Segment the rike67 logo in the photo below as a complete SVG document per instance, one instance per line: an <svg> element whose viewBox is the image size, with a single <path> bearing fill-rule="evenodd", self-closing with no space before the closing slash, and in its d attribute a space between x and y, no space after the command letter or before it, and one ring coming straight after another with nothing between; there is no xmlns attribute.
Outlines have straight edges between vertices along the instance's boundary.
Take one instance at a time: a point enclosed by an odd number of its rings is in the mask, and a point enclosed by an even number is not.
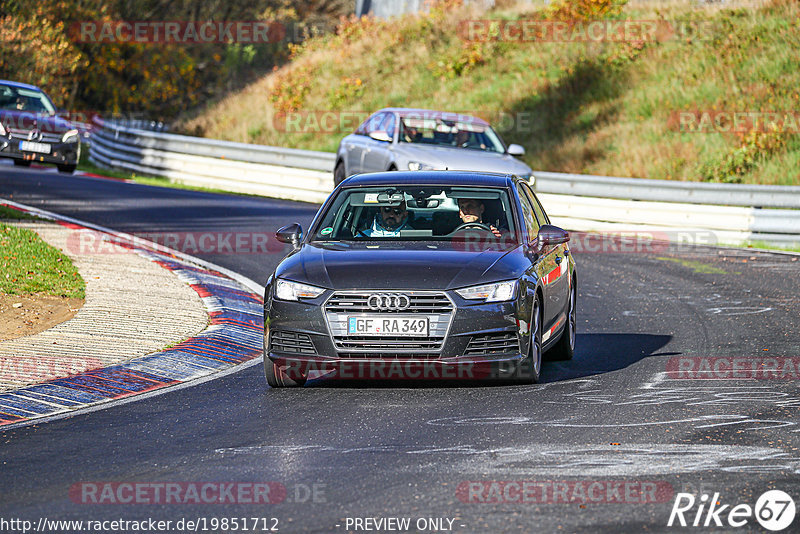
<svg viewBox="0 0 800 534"><path fill-rule="evenodd" d="M693 493L677 493L671 512L667 526L692 527L729 527L738 528L747 525L754 519L765 529L776 532L785 530L793 523L796 512L795 503L791 496L780 490L771 490L762 494L757 500L754 507L744 503L735 505L723 504L720 498L720 494L715 492L711 498L705 492L698 500Z"/></svg>

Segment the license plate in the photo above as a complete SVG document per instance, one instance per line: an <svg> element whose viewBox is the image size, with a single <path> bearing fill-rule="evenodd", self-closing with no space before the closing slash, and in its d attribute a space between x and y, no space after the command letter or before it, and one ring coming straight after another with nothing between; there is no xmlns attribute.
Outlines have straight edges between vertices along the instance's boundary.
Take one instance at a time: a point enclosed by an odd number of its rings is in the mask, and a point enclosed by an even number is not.
<svg viewBox="0 0 800 534"><path fill-rule="evenodd" d="M371 316L354 316L348 317L348 331L349 335L371 336L427 337L429 332L429 322L427 317L411 316Z"/></svg>
<svg viewBox="0 0 800 534"><path fill-rule="evenodd" d="M42 143L27 141L20 141L19 148L20 151L34 152L41 153L45 153L49 154L51 151L51 144Z"/></svg>

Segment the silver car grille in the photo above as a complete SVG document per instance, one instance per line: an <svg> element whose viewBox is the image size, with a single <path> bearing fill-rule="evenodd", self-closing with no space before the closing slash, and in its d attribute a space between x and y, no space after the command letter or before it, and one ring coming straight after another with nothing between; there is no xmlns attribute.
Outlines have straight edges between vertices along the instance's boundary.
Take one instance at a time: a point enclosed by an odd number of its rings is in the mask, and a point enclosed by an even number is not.
<svg viewBox="0 0 800 534"><path fill-rule="evenodd" d="M41 132L41 139L34 139L35 142L47 143L51 144L60 143L62 138L63 134L48 132ZM28 130L8 129L9 139L27 141L28 139Z"/></svg>
<svg viewBox="0 0 800 534"><path fill-rule="evenodd" d="M337 291L329 298L324 307L327 324L337 350L349 353L392 353L392 357L399 353L411 356L415 353L433 353L441 350L448 333L455 309L454 305L445 293L432 291L414 291L377 290L373 291ZM353 336L348 334L347 327L348 316L363 314L386 316L401 314L423 314L429 318L429 337L395 337ZM367 302L370 296L377 293L383 295L406 295L410 300L407 308L400 310L379 310L371 309Z"/></svg>

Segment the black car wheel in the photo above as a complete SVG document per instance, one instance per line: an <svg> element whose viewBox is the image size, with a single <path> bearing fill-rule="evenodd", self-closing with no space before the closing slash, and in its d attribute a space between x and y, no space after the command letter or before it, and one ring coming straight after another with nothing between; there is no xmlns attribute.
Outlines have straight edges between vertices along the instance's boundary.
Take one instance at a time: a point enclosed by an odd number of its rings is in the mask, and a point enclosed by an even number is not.
<svg viewBox="0 0 800 534"><path fill-rule="evenodd" d="M576 336L576 288L574 282L569 293L569 301L567 309L567 318L565 327L558 342L548 354L548 359L563 361L573 359Z"/></svg>
<svg viewBox="0 0 800 534"><path fill-rule="evenodd" d="M76 165L64 164L58 164L57 167L59 171L59 172L71 174L74 173L75 169L76 169Z"/></svg>
<svg viewBox="0 0 800 534"><path fill-rule="evenodd" d="M15 166L28 167L31 165L31 160L12 159Z"/></svg>
<svg viewBox="0 0 800 534"><path fill-rule="evenodd" d="M334 185L337 186L346 178L345 174L345 170L343 162L339 162L335 167L334 172Z"/></svg>
<svg viewBox="0 0 800 534"><path fill-rule="evenodd" d="M511 379L515 382L530 384L539 382L542 362L542 356L541 307L538 297L534 302L531 318L531 339L529 345L527 357L518 364L516 371Z"/></svg>

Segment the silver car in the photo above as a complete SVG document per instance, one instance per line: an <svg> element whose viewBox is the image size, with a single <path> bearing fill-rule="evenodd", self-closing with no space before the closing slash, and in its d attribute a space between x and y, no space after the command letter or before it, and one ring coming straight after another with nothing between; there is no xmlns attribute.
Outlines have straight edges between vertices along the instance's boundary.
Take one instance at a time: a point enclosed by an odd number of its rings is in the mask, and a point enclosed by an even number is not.
<svg viewBox="0 0 800 534"><path fill-rule="evenodd" d="M398 108L385 108L375 113L363 122L354 133L343 138L338 147L334 175L334 184L338 184L347 177L355 174L397 170L465 170L510 173L530 181L532 169L514 157L524 155L524 148L516 144L507 145L485 120L468 115L420 109Z"/></svg>

